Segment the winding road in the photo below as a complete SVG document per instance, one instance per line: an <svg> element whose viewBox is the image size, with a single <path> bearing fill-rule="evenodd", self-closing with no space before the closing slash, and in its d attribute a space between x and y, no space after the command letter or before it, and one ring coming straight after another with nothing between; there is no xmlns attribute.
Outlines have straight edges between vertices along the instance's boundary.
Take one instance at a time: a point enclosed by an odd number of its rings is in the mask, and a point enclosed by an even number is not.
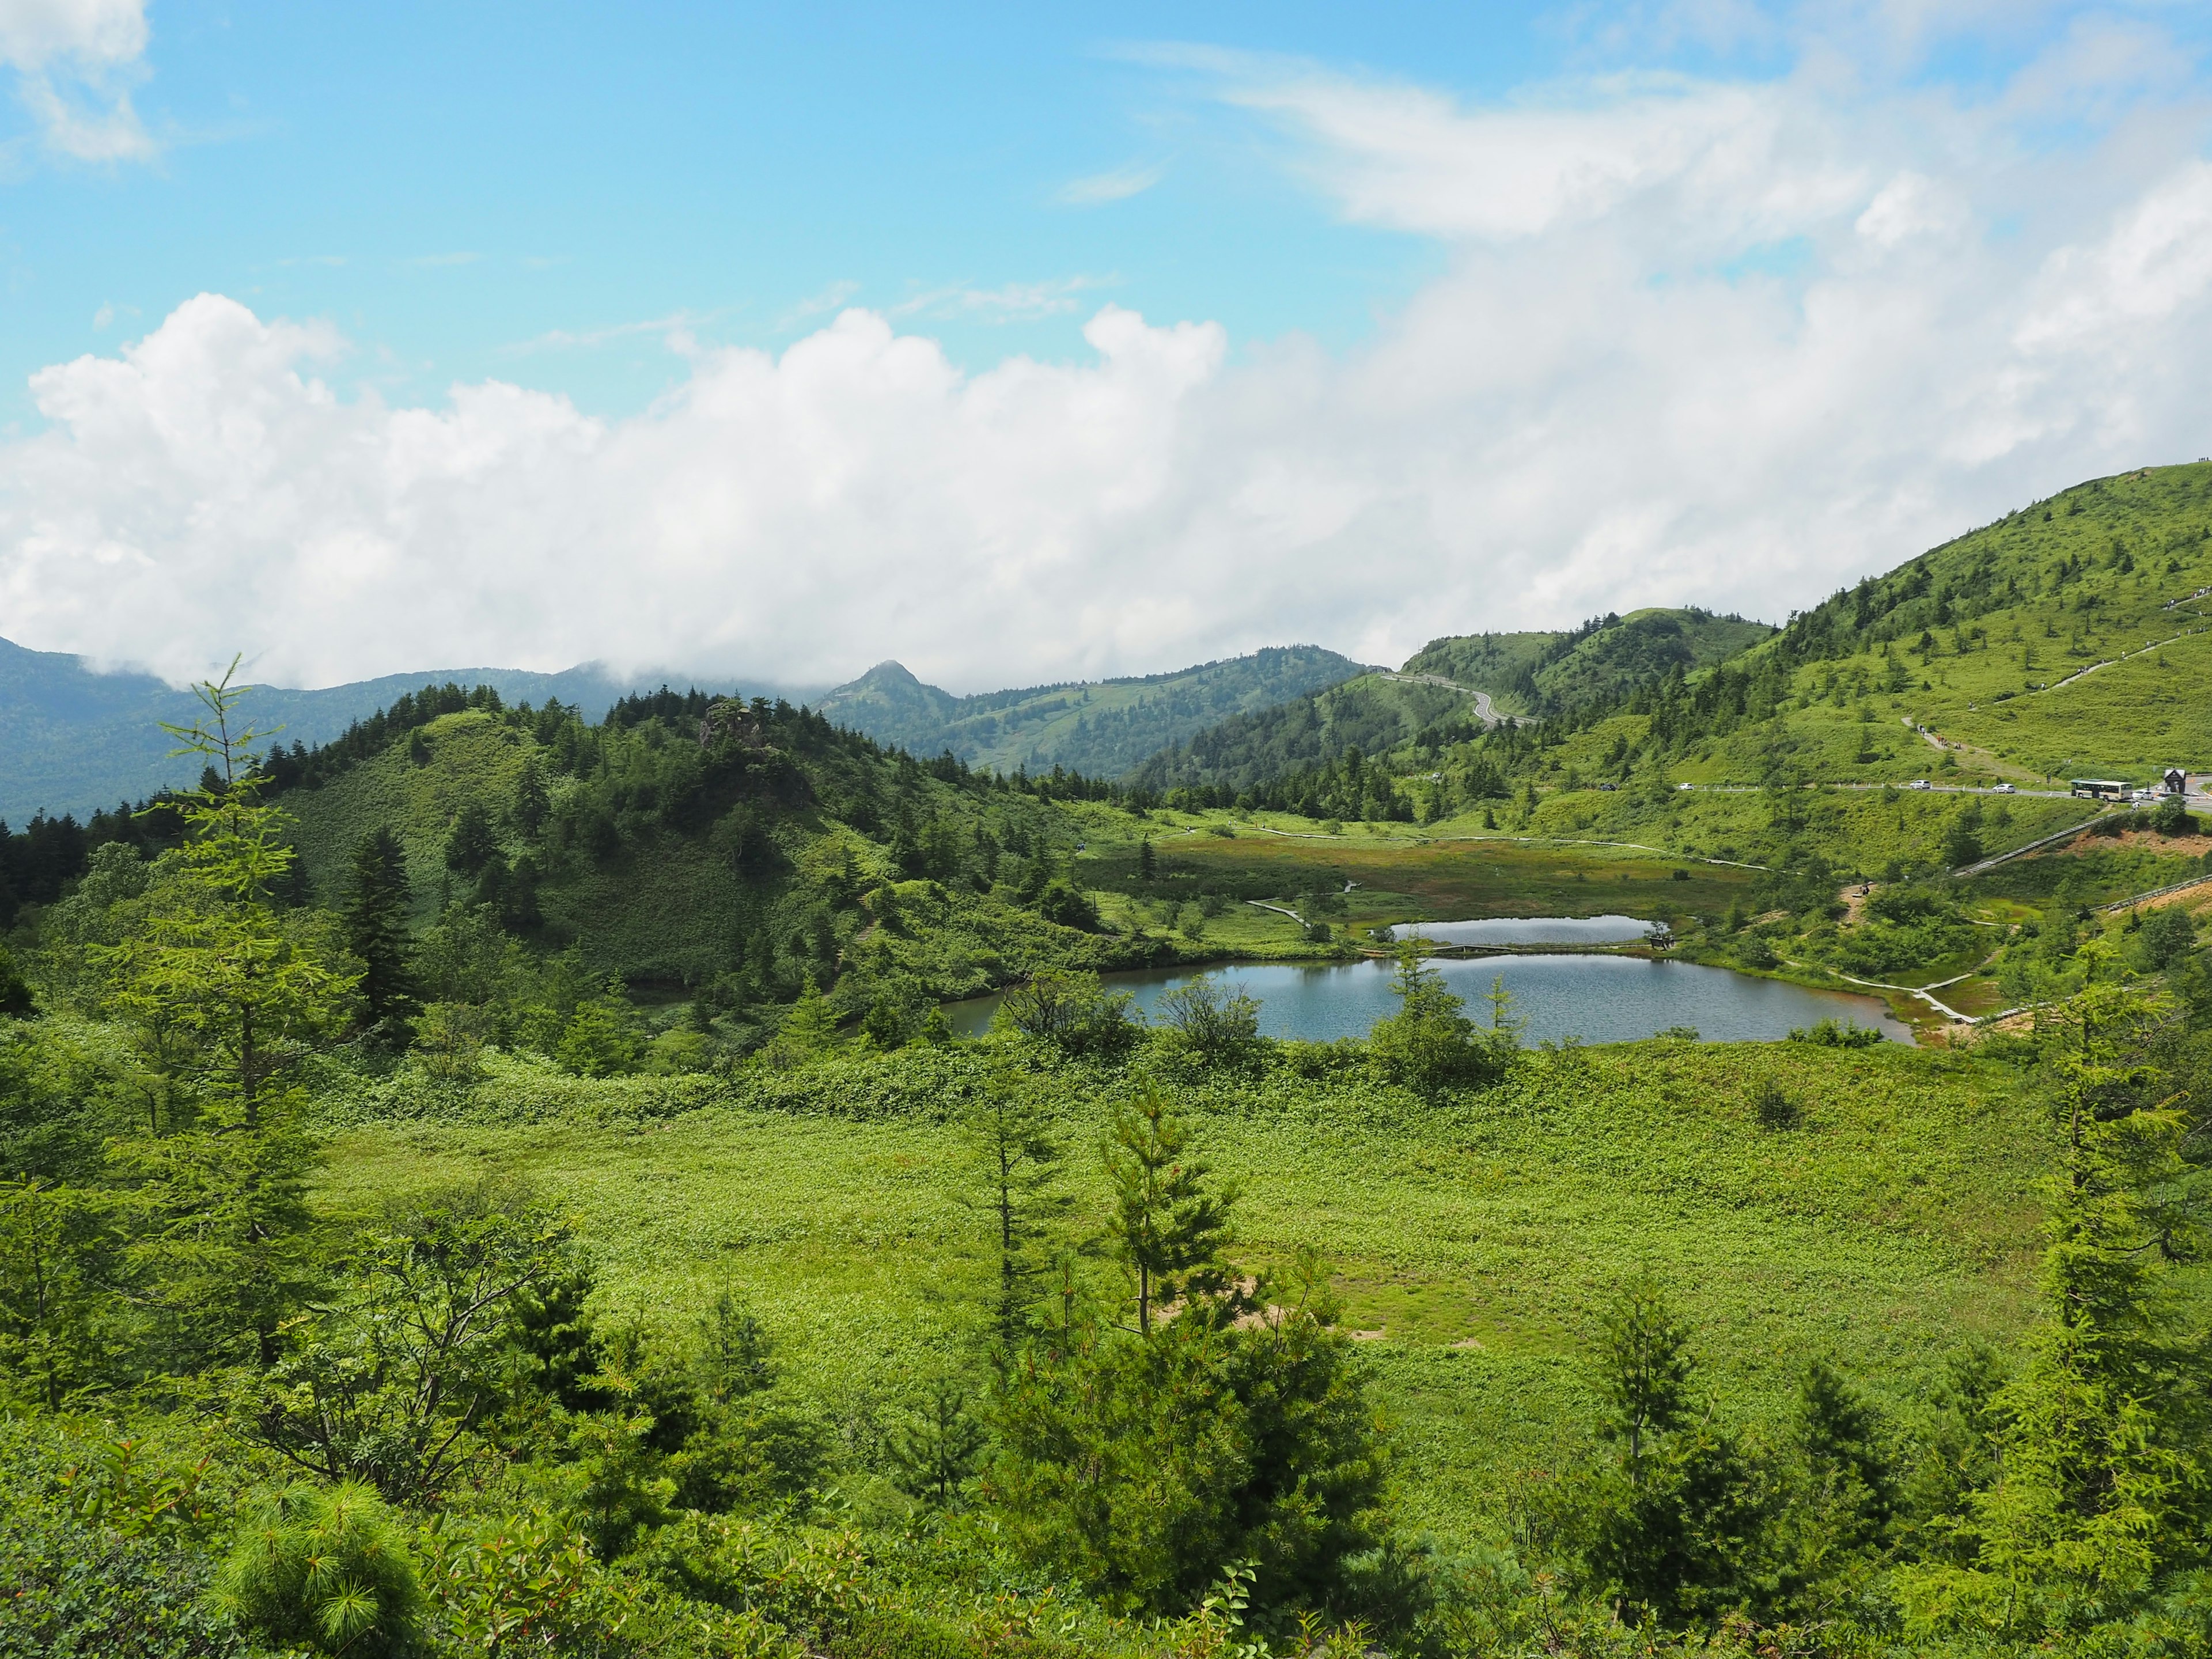
<svg viewBox="0 0 2212 1659"><path fill-rule="evenodd" d="M1494 727L1507 721L1511 717L1498 714L1494 709L1489 694L1464 686L1437 675L1384 672L1379 678L1398 682L1426 684L1469 696L1474 699L1477 718L1487 727Z"/></svg>

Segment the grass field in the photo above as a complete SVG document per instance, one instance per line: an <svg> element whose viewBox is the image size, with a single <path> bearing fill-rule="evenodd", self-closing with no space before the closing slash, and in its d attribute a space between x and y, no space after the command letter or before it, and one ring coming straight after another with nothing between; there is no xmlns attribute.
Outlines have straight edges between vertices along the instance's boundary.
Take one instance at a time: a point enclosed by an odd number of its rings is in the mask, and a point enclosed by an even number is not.
<svg viewBox="0 0 2212 1659"><path fill-rule="evenodd" d="M1077 866L1085 882L1112 891L1165 896L1209 890L1285 902L1327 888L1344 898L1346 920L1358 928L1409 920L1451 920L1493 915L1592 915L1615 912L1678 920L1693 914L1725 911L1758 872L1632 848L1516 836L1483 830L1478 818L1418 830L1403 824L1353 824L1334 835L1309 821L1280 814L1156 813L1145 819L1094 807L1085 813L1089 851ZM1138 840L1151 839L1158 862L1156 879L1147 885L1135 880Z"/></svg>
<svg viewBox="0 0 2212 1659"><path fill-rule="evenodd" d="M1582 1357L1599 1310L1622 1279L1646 1269L1664 1280L1698 1326L1700 1351L1725 1410L1753 1420L1776 1418L1806 1357L1827 1352L1903 1410L1962 1340L2008 1337L2024 1318L2045 1120L2010 1071L1937 1053L1655 1042L1528 1057L1506 1086L1436 1109L1352 1074L1307 1079L1279 1066L1258 1083L1183 1091L1204 1152L1243 1187L1242 1251L1248 1263L1282 1260L1304 1243L1324 1249L1404 1450L1405 1501L1411 1518L1449 1540L1479 1532L1519 1471L1545 1467L1584 1435L1593 1401ZM851 1060L736 1086L728 1103L671 1118L597 1120L586 1105L521 1127L459 1121L359 1124L337 1134L315 1197L331 1215L356 1215L408 1190L492 1175L520 1176L572 1211L601 1262L604 1310L675 1329L725 1284L754 1301L787 1358L792 1385L858 1436L927 1375L963 1358L989 1264L969 1149L950 1105L978 1063L966 1048ZM1091 1148L1125 1075L1085 1072L1058 1079L1073 1241L1094 1232L1103 1193ZM1804 1107L1802 1127L1758 1127L1748 1097L1770 1078ZM599 1085L617 1113L640 1085Z"/></svg>

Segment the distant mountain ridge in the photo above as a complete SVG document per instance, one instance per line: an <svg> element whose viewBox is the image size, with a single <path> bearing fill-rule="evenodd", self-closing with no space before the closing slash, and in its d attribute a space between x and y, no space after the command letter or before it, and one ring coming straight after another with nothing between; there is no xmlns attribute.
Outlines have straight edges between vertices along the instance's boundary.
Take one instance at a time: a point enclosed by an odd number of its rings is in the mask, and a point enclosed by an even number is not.
<svg viewBox="0 0 2212 1659"><path fill-rule="evenodd" d="M100 672L73 654L33 651L0 638L0 818L19 828L36 813L82 815L192 781L198 769L167 755L173 745L158 724L189 722L198 711L195 698L150 675L133 672ZM617 677L590 663L555 673L491 668L441 669L397 674L313 690L257 685L246 708L261 730L280 727L282 742L314 744L341 736L348 726L427 684L489 685L510 702L559 700L595 720L618 697L669 682L805 700L812 692L729 680L713 682L659 673Z"/></svg>
<svg viewBox="0 0 2212 1659"><path fill-rule="evenodd" d="M1367 672L1363 665L1315 645L1277 647L1170 672L1092 682L1072 682L957 696L921 682L896 660L880 664L856 680L825 694L816 708L832 720L925 758L949 750L968 764L1006 773L1048 771L1055 764L1093 777L1115 778L1131 771L1153 754L1225 719L1261 711Z"/></svg>

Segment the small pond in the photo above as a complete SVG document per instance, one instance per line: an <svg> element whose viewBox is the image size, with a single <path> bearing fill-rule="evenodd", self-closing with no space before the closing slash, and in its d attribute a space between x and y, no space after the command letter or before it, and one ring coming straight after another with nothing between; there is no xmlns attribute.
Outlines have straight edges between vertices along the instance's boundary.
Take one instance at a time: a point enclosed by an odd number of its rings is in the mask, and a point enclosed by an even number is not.
<svg viewBox="0 0 2212 1659"><path fill-rule="evenodd" d="M1692 1027L1708 1041L1777 1040L1826 1018L1880 1030L1893 1041L1910 1044L1911 1034L1878 999L1809 988L1701 964L1602 954L1548 954L1431 961L1452 992L1465 1000L1470 1017L1486 1024L1492 981L1502 975L1528 1045L1572 1037L1589 1043L1639 1040L1674 1027ZM1136 1012L1147 1014L1164 994L1205 972L1231 990L1249 994L1261 1004L1260 1030L1269 1037L1322 1041L1366 1035L1376 1020L1396 1011L1389 962L1322 966L1239 963L1204 969L1145 970L1102 975L1109 989L1130 992ZM988 1029L1000 999L994 994L949 1004L946 1011L956 1035L975 1036Z"/></svg>
<svg viewBox="0 0 2212 1659"><path fill-rule="evenodd" d="M1607 915L1592 917L1495 918L1455 921L1423 921L1400 924L1389 932L1397 939L1422 939L1439 944L1494 945L1599 945L1635 943L1644 939L1655 924L1627 915Z"/></svg>

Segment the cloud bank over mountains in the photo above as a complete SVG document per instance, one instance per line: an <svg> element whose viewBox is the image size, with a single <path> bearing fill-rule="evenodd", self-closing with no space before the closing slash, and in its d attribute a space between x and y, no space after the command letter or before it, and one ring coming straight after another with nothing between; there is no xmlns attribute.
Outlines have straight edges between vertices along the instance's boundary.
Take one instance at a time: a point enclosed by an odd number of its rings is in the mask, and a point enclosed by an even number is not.
<svg viewBox="0 0 2212 1659"><path fill-rule="evenodd" d="M1305 65L1186 51L1160 58L1246 118L1337 214L1440 245L1444 267L1356 349L1334 355L1304 339L1234 343L1212 322L1158 322L1108 304L1087 325L1088 360L961 370L897 319L852 309L777 355L673 342L691 361L681 387L635 418L599 421L555 393L498 382L458 386L434 408L336 394L324 379L355 348L328 325L267 318L223 295L198 295L118 355L51 366L32 382L46 429L0 443L0 634L186 678L245 647L261 678L316 685L441 660L726 668L781 682L833 682L888 655L956 690L1172 666L1273 641L1316 641L1368 660L1397 660L1437 633L1554 623L1639 604L1691 601L1778 618L1791 607L2078 477L2212 452L2212 186L2203 97L2148 23L2082 23L2001 85L1964 91L1810 46L1769 82L1626 75L1547 87L1492 106Z"/></svg>

